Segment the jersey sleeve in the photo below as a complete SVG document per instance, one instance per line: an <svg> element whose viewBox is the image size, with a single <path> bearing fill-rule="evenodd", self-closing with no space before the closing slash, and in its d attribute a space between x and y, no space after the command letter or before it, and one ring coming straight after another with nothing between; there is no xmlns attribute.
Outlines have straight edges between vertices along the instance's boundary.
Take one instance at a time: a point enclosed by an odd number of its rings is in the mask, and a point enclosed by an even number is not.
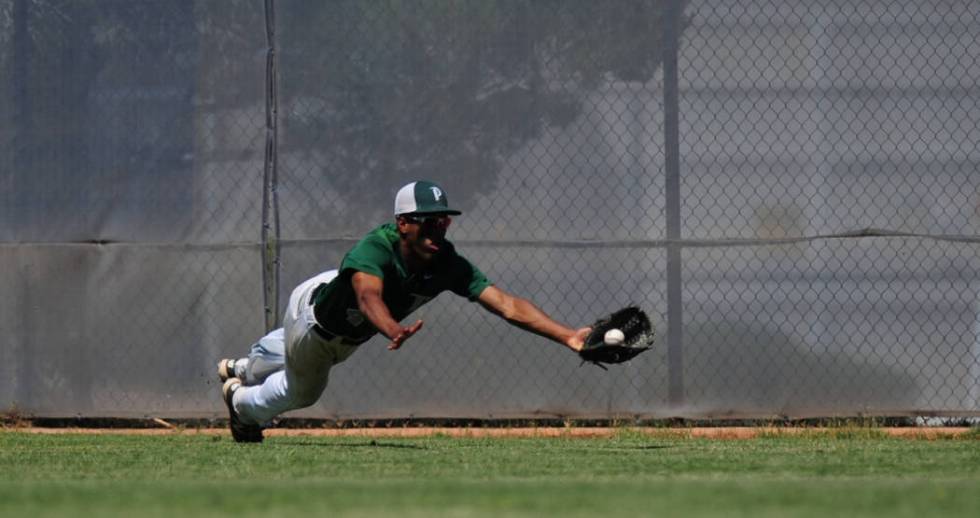
<svg viewBox="0 0 980 518"><path fill-rule="evenodd" d="M384 240L372 235L363 239L354 246L343 259L340 269L341 274L352 275L354 271L361 271L384 279L384 266L392 261L392 253L389 246Z"/></svg>
<svg viewBox="0 0 980 518"><path fill-rule="evenodd" d="M488 279L484 273L462 256L457 255L454 261L453 270L453 283L450 288L453 293L466 298L471 301L475 301L486 288L492 285L492 282Z"/></svg>

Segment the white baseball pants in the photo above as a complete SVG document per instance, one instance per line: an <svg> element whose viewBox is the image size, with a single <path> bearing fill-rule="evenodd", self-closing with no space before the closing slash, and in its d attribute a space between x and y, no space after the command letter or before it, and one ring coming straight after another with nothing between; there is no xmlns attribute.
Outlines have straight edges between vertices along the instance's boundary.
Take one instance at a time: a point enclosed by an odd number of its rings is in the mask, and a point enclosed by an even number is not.
<svg viewBox="0 0 980 518"><path fill-rule="evenodd" d="M233 404L241 419L248 423L266 424L276 416L287 411L312 406L319 398L327 386L330 367L342 362L355 352L358 347L342 344L342 337L326 340L313 330L316 322L310 299L314 289L321 284L329 282L337 276L337 270L329 270L303 282L292 291L283 319L283 328L270 333L253 346L249 356L249 382L258 381L263 377L260 385L244 386L234 393Z"/></svg>

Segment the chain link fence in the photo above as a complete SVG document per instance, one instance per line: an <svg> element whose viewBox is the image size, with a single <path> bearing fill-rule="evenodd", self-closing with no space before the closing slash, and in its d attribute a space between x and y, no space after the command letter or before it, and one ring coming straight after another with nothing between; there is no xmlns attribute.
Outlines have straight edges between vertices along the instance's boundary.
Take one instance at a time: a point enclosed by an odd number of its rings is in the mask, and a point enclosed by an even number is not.
<svg viewBox="0 0 980 518"><path fill-rule="evenodd" d="M0 221L1 323L7 332L0 348L0 408L42 416L207 417L223 415L213 365L222 357L241 356L277 319L293 285L333 266L366 231L390 219L394 194L401 185L422 177L440 183L464 215L455 219L449 237L501 288L529 299L568 325L585 325L598 315L631 302L648 309L658 329L658 349L605 373L447 293L417 312L427 325L404 349L392 354L376 338L334 371L321 403L290 415L327 418L714 417L885 415L980 415L979 143L980 11L972 2L652 1L252 1L0 0L0 160L4 218Z"/></svg>

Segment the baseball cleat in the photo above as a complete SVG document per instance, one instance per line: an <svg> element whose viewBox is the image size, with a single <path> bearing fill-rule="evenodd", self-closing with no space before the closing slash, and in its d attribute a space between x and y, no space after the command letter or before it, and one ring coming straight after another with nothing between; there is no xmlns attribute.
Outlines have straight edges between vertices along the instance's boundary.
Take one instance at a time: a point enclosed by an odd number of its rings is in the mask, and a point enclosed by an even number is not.
<svg viewBox="0 0 980 518"><path fill-rule="evenodd" d="M263 438L262 427L256 424L247 424L242 422L233 405L233 397L235 392L243 386L241 380L234 377L226 379L222 387L222 395L229 412L229 425L233 439L237 442L262 442Z"/></svg>
<svg viewBox="0 0 980 518"><path fill-rule="evenodd" d="M224 382L230 378L238 377L236 374L235 369L236 359L221 359L218 364L218 375L220 381Z"/></svg>

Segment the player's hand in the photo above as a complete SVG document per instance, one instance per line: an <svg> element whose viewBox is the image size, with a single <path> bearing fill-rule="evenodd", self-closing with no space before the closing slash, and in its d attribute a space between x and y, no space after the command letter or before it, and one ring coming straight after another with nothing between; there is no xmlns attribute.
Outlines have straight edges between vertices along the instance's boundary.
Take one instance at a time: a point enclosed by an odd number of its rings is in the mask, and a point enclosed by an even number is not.
<svg viewBox="0 0 980 518"><path fill-rule="evenodd" d="M591 331L591 327L585 327L577 330L575 332L565 343L566 346L577 352L583 348L584 342Z"/></svg>
<svg viewBox="0 0 980 518"><path fill-rule="evenodd" d="M423 325L423 320L418 320L410 326L402 328L400 333L394 337L393 336L391 343L387 346L388 350L397 350L409 338L417 332Z"/></svg>

